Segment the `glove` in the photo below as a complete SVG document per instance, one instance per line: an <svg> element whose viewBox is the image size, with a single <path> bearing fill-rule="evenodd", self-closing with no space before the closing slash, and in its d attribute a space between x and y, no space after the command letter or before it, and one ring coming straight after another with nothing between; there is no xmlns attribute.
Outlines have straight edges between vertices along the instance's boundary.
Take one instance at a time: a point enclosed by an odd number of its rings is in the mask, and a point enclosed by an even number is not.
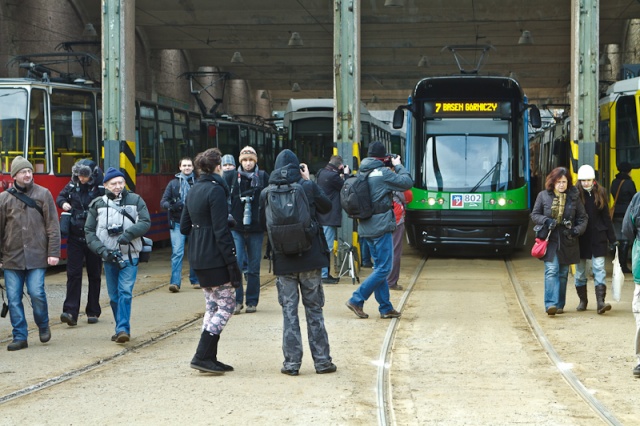
<svg viewBox="0 0 640 426"><path fill-rule="evenodd" d="M115 260L115 256L113 252L114 251L104 250L101 255L102 259L106 262L112 262Z"/></svg>
<svg viewBox="0 0 640 426"><path fill-rule="evenodd" d="M130 242L129 238L123 233L118 238L117 242L121 245L128 245Z"/></svg>
<svg viewBox="0 0 640 426"><path fill-rule="evenodd" d="M572 227L571 232L572 237L578 237L579 235L579 230L575 228L573 228Z"/></svg>
<svg viewBox="0 0 640 426"><path fill-rule="evenodd" d="M184 207L184 203L180 200L178 200L170 206L170 210L175 211L180 211Z"/></svg>
<svg viewBox="0 0 640 426"><path fill-rule="evenodd" d="M237 223L234 217L230 214L228 216L228 224L229 228L233 228L235 227Z"/></svg>
<svg viewBox="0 0 640 426"><path fill-rule="evenodd" d="M234 263L227 265L227 267L230 279L231 284L234 288L238 288L241 286L242 282L241 280L242 274L238 266L237 262L234 262Z"/></svg>
<svg viewBox="0 0 640 426"><path fill-rule="evenodd" d="M614 241L616 242L610 244L609 246L609 250L613 255L615 252L617 247L619 247L619 243L618 241Z"/></svg>
<svg viewBox="0 0 640 426"><path fill-rule="evenodd" d="M550 230L552 230L556 228L557 222L555 219L547 218L544 223L548 228Z"/></svg>

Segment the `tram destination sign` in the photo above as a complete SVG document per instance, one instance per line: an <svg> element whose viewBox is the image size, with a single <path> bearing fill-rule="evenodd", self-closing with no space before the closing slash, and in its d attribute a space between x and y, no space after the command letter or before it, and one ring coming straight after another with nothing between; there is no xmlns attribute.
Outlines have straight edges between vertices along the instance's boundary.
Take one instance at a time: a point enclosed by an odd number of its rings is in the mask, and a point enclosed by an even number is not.
<svg viewBox="0 0 640 426"><path fill-rule="evenodd" d="M430 101L424 103L425 109L425 116L433 118L438 117L509 117L511 113L510 102L482 101Z"/></svg>

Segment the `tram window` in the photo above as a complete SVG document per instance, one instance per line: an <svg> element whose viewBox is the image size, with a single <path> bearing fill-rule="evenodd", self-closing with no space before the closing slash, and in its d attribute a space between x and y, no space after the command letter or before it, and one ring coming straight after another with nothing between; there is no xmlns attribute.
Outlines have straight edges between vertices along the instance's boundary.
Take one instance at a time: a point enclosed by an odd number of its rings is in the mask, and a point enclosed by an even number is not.
<svg viewBox="0 0 640 426"><path fill-rule="evenodd" d="M174 111L174 131L176 143L174 155L173 159L169 160L172 163L177 164L180 158L188 156L190 151L189 146L189 133L187 123L187 116L185 112Z"/></svg>
<svg viewBox="0 0 640 426"><path fill-rule="evenodd" d="M201 121L199 116L189 115L189 150L187 155L194 159L197 154L205 150L202 144L203 143L201 135Z"/></svg>
<svg viewBox="0 0 640 426"><path fill-rule="evenodd" d="M157 160L157 142L156 111L154 107L144 105L140 105L139 109L138 132L138 142L141 160L137 163L138 173L158 173Z"/></svg>
<svg viewBox="0 0 640 426"><path fill-rule="evenodd" d="M0 88L0 145L2 152L2 163L1 167L3 172L9 173L11 161L18 155L24 155L24 135L25 125L27 118L27 91L23 89L7 88Z"/></svg>
<svg viewBox="0 0 640 426"><path fill-rule="evenodd" d="M176 144L172 119L172 111L164 108L158 108L158 114L159 146L158 151L159 155L158 168L158 173L169 173L173 172L176 166L174 159L176 158L175 151L175 146Z"/></svg>
<svg viewBox="0 0 640 426"><path fill-rule="evenodd" d="M95 111L94 96L92 92L66 90L56 91L50 95L51 109L51 135L53 143L53 151L54 171L59 174L71 174L71 168L76 161L83 158L97 159L97 123Z"/></svg>
<svg viewBox="0 0 640 426"><path fill-rule="evenodd" d="M635 98L632 96L623 96L618 100L616 108L617 123L616 138L616 155L618 163L626 161L630 163L633 167L640 167L640 146L638 130L638 119Z"/></svg>
<svg viewBox="0 0 640 426"><path fill-rule="evenodd" d="M44 90L37 89L33 89L31 93L31 98L29 116L29 142L28 155L29 159L33 165L35 173L48 173L49 169L47 166L47 151L46 147L47 143L46 137L45 118L45 102L46 96ZM71 172L70 168L67 173Z"/></svg>

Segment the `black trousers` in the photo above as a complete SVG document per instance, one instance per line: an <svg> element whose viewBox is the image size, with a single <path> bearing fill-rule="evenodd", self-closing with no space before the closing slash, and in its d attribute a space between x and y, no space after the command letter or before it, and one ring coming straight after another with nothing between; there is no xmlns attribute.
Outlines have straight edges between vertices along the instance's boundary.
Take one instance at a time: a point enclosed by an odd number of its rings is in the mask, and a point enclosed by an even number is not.
<svg viewBox="0 0 640 426"><path fill-rule="evenodd" d="M67 288L66 297L63 306L63 312L71 314L73 318L77 320L80 308L81 295L82 291L82 280L83 264L86 260L86 266L89 284L88 291L88 298L85 311L88 317L99 317L101 313L100 300L101 275L102 269L102 258L90 251L84 239L71 235L67 240Z"/></svg>

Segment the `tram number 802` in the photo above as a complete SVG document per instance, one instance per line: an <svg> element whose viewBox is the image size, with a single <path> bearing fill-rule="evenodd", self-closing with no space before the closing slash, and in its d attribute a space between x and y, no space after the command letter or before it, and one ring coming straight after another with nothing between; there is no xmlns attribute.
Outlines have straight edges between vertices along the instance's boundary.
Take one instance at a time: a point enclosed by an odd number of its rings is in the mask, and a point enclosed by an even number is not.
<svg viewBox="0 0 640 426"><path fill-rule="evenodd" d="M477 207L482 205L483 198L482 194L451 194L451 208Z"/></svg>

